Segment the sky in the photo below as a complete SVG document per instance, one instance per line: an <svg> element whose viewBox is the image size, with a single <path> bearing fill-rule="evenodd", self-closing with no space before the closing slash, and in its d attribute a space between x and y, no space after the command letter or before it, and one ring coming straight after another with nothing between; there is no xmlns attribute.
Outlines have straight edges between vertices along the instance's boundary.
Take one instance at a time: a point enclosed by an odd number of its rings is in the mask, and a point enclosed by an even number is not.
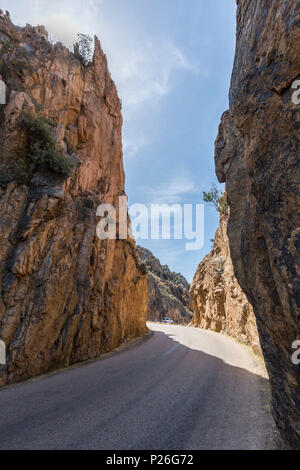
<svg viewBox="0 0 300 470"><path fill-rule="evenodd" d="M214 143L222 113L228 108L228 94L234 55L236 0L111 0L31 0L29 9L27 0L1 0L1 8L10 12L13 21L17 24L44 24L53 39L71 45L79 32L97 35L107 56L110 72L116 84L123 108L123 143L126 186L130 206L137 203L149 206L156 203L201 204L203 191L209 189L212 183L217 183L214 168ZM198 265L211 248L219 217L214 207L205 206L205 230L204 245L201 250L189 251L185 249L186 240L138 240L139 244L151 250L160 260L162 264L168 264L170 269L182 273L191 282Z"/></svg>

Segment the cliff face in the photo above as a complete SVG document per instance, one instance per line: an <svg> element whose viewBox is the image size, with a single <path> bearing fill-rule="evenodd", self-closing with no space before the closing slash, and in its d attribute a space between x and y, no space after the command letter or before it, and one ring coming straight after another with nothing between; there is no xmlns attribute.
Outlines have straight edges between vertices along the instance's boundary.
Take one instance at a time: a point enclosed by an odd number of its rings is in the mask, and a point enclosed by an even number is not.
<svg viewBox="0 0 300 470"><path fill-rule="evenodd" d="M230 93L230 109L223 115L216 143L216 169L219 180L226 183L230 210L228 230L232 258L236 276L254 309L264 354L271 381L274 416L285 441L290 447L300 448L300 366L292 363L292 343L300 337L300 146L300 106L293 103L293 82L300 77L300 12L298 0L250 0L239 0L237 14L237 47Z"/></svg>
<svg viewBox="0 0 300 470"><path fill-rule="evenodd" d="M213 250L204 259L200 264L196 273L190 290L193 302L194 317L193 318L193 325L205 329L226 333L236 338L240 341L251 346L256 353L261 354L261 352L255 318L253 310L246 297L235 278L231 259L227 232L228 214L221 214L220 224L216 232Z"/></svg>
<svg viewBox="0 0 300 470"><path fill-rule="evenodd" d="M7 105L1 106L0 137L1 150L0 187L0 337L7 345L7 365L0 367L0 385L25 379L64 366L96 357L130 338L140 336L146 331L147 295L147 278L137 258L133 240L110 240L100 241L96 235L96 226L99 221L95 211L100 203L117 203L118 197L124 195L124 178L121 136L122 119L120 103L115 86L108 71L106 59L96 37L93 61L86 66L61 44L51 45L43 27L15 27L7 16L0 13L1 62L0 73L7 86ZM27 120L26 126L20 124L25 115Z"/></svg>
<svg viewBox="0 0 300 470"><path fill-rule="evenodd" d="M162 266L159 260L148 250L137 245L137 251L140 258L143 262L146 268L148 275L148 321L160 321L167 317L172 319L177 323L189 324L192 318L192 311L191 300L189 292L189 284L184 277L180 273L171 272L167 265Z"/></svg>

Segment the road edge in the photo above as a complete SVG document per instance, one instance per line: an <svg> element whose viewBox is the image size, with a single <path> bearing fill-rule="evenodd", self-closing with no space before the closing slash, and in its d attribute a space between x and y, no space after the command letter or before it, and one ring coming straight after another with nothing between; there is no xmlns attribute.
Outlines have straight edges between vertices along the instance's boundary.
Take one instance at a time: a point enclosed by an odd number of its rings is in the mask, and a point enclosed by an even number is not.
<svg viewBox="0 0 300 470"><path fill-rule="evenodd" d="M0 392L27 384L36 382L71 370L86 366L90 364L96 363L130 350L141 345L147 341L151 339L155 332L147 328L147 332L143 335L139 337L130 340L122 344L113 350L106 353L101 354L99 357L80 362L43 374L15 383L5 385L0 388Z"/></svg>

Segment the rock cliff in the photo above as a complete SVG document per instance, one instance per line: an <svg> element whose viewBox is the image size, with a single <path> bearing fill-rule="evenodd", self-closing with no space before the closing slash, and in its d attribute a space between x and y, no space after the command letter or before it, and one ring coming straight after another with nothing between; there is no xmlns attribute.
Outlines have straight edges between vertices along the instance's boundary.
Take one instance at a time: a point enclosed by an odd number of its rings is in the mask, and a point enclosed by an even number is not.
<svg viewBox="0 0 300 470"><path fill-rule="evenodd" d="M229 243L227 233L228 213L220 215L220 224L215 235L213 250L208 254L200 264L194 277L190 291L192 296L194 315L192 324L197 327L225 333L252 347L255 353L261 354L259 341L255 318L253 310L240 286L235 278L230 254Z"/></svg>
<svg viewBox="0 0 300 470"><path fill-rule="evenodd" d="M124 177L121 136L122 118L120 101L108 70L106 58L101 49L99 40L95 37L95 48L92 62L86 64L59 43L51 44L43 27L15 27L8 16L0 12L0 75L6 86L6 105L0 106L0 337L7 345L7 365L0 367L0 385L15 382L71 364L93 358L116 347L128 339L142 335L146 331L147 295L147 277L137 257L134 240L99 240L95 233L97 224L96 209L100 203L110 203L118 207L118 196L124 196Z"/></svg>
<svg viewBox="0 0 300 470"><path fill-rule="evenodd" d="M254 309L263 352L271 381L273 410L276 422L287 445L293 448L300 448L300 366L292 363L292 343L300 337L300 106L293 98L295 81L300 78L300 9L298 0L238 0L237 5L237 45L230 92L230 109L223 115L216 143L216 171L220 182L226 182L230 213L228 232L232 259L236 276Z"/></svg>
<svg viewBox="0 0 300 470"><path fill-rule="evenodd" d="M192 318L192 308L189 290L190 285L185 278L181 274L173 272L166 265L162 266L159 260L148 250L142 247L137 246L138 255L145 266L148 274L148 320L153 321L160 321L167 317L173 319L175 323L189 324Z"/></svg>

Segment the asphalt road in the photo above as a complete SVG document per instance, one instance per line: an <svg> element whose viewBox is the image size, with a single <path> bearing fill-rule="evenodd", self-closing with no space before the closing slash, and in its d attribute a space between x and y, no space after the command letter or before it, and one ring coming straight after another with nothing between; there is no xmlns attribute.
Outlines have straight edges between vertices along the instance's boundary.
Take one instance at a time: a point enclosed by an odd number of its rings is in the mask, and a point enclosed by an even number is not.
<svg viewBox="0 0 300 470"><path fill-rule="evenodd" d="M144 343L96 362L0 391L0 449L93 449L120 450L131 449L144 450L245 449L274 449L274 425L268 407L268 385L263 365L255 359L249 349L222 335L186 327L149 324L150 329L154 330L154 335Z"/></svg>

